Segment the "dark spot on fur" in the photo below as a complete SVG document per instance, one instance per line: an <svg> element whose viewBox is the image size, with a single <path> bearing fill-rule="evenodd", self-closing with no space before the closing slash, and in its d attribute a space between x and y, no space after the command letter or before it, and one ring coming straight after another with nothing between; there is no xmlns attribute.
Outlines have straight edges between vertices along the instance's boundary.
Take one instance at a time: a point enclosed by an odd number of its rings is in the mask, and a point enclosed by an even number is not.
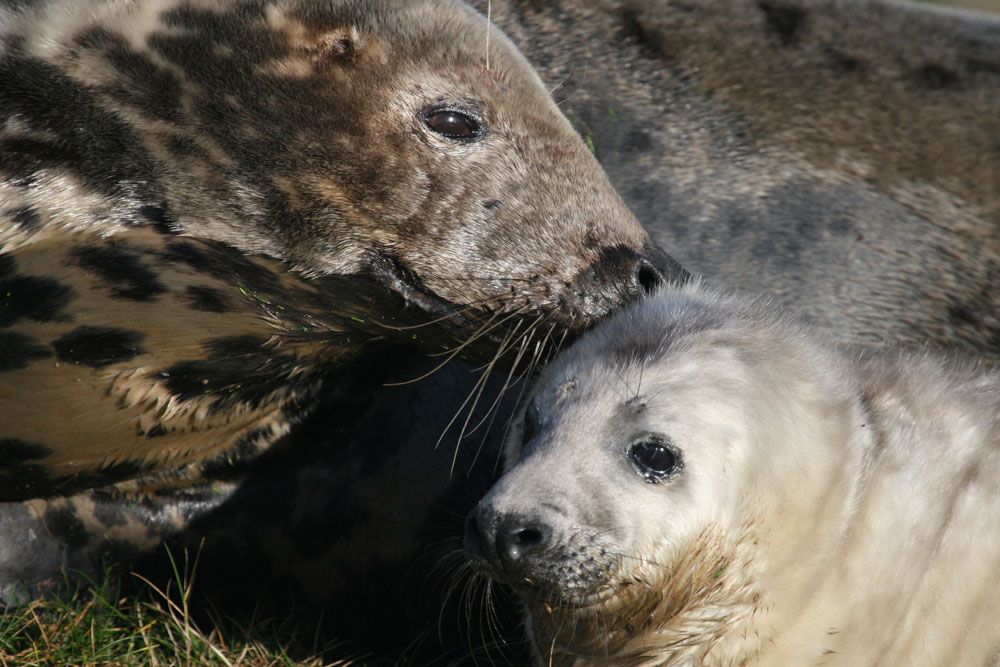
<svg viewBox="0 0 1000 667"><path fill-rule="evenodd" d="M489 200L483 203L483 207L487 210L494 210L501 206L501 201L493 199L495 200Z"/></svg>
<svg viewBox="0 0 1000 667"><path fill-rule="evenodd" d="M79 548L85 546L88 540L88 532L82 521L68 508L61 507L47 510L44 516L45 526L51 533L59 536L61 541L69 548Z"/></svg>
<svg viewBox="0 0 1000 667"><path fill-rule="evenodd" d="M0 467L0 500L4 501L17 500L23 500L52 494L52 478L49 471L45 466L34 463L22 463L16 465Z"/></svg>
<svg viewBox="0 0 1000 667"><path fill-rule="evenodd" d="M996 76L1000 74L1000 60L994 61L989 61L979 58L967 58L964 63L968 73L973 75L980 74L984 74Z"/></svg>
<svg viewBox="0 0 1000 667"><path fill-rule="evenodd" d="M236 479L246 473L262 450L260 443L272 439L272 432L270 428L260 428L252 431L244 436L230 449L221 455L206 461L201 464L202 475L207 479L222 480Z"/></svg>
<svg viewBox="0 0 1000 667"><path fill-rule="evenodd" d="M948 309L948 315L950 320L954 323L960 325L977 325L979 321L979 317L968 306L961 304L953 304Z"/></svg>
<svg viewBox="0 0 1000 667"><path fill-rule="evenodd" d="M24 368L34 361L51 357L52 353L49 348L39 343L33 338L27 335L15 332L0 332L0 373Z"/></svg>
<svg viewBox="0 0 1000 667"><path fill-rule="evenodd" d="M18 439L7 438L5 439L0 439L0 467L7 467L23 463L27 461L39 460L47 456L52 452L47 448L39 444L22 441Z"/></svg>
<svg viewBox="0 0 1000 667"><path fill-rule="evenodd" d="M758 6L764 14L766 28L775 35L782 46L789 47L798 43L806 17L805 11L801 7L770 2L760 2Z"/></svg>
<svg viewBox="0 0 1000 667"><path fill-rule="evenodd" d="M214 411L222 410L235 403L247 403L254 407L264 404L269 396L286 388L291 384L291 374L301 366L294 356L282 353L268 346L264 338L253 336L236 336L209 341L203 347L208 354L207 358L180 362L163 371L164 383L167 389L181 400L188 400L202 396L211 395L221 399L211 406ZM302 378L296 378L295 385L302 385Z"/></svg>
<svg viewBox="0 0 1000 667"><path fill-rule="evenodd" d="M274 273L254 262L236 249L221 243L195 243L183 241L171 242L161 256L164 261L184 264L198 272L229 282L235 287L244 286L251 291L266 294L279 294L283 291L280 282Z"/></svg>
<svg viewBox="0 0 1000 667"><path fill-rule="evenodd" d="M64 169L77 176L86 185L111 196L135 196L138 183L147 188L154 185L152 176L156 171L142 143L131 128L115 113L102 108L94 92L71 78L57 66L12 50L0 60L0 117L1 124L14 114L30 123L33 130L53 135L53 140L39 140L16 137L0 141L0 153L6 171L22 175L32 174L44 169ZM141 82L129 82L137 87Z"/></svg>
<svg viewBox="0 0 1000 667"><path fill-rule="evenodd" d="M625 141L626 149L638 153L647 152L653 145L652 135L646 128L634 128L629 133Z"/></svg>
<svg viewBox="0 0 1000 667"><path fill-rule="evenodd" d="M17 262L12 254L0 254L0 279L1 279L14 274L17 267Z"/></svg>
<svg viewBox="0 0 1000 667"><path fill-rule="evenodd" d="M861 59L843 51L836 47L827 45L824 49L830 60L835 70L845 74L856 73L862 72L865 68L865 63Z"/></svg>
<svg viewBox="0 0 1000 667"><path fill-rule="evenodd" d="M181 109L181 85L176 75L161 67L146 53L135 51L126 39L102 28L94 28L79 35L76 39L78 45L89 50L101 52L115 71L116 76L110 77L110 81L102 87L102 91L124 104L147 116L168 121L178 121Z"/></svg>
<svg viewBox="0 0 1000 667"><path fill-rule="evenodd" d="M220 313L229 312L231 308L227 298L223 293L218 290L209 287L189 286L186 291L186 297L188 302L191 307L197 310Z"/></svg>
<svg viewBox="0 0 1000 667"><path fill-rule="evenodd" d="M929 63L924 65L918 70L917 75L920 81L927 87L931 89L942 89L958 83L959 77L957 73L942 66Z"/></svg>
<svg viewBox="0 0 1000 667"><path fill-rule="evenodd" d="M93 494L94 504L93 512L98 521L106 527L124 526L127 523L128 517L125 507L120 498L112 494L105 494L97 492Z"/></svg>
<svg viewBox="0 0 1000 667"><path fill-rule="evenodd" d="M41 218L37 210L27 206L9 210L9 214L14 223L18 225L23 231L30 232L36 230L41 224Z"/></svg>
<svg viewBox="0 0 1000 667"><path fill-rule="evenodd" d="M648 45L649 39L649 35L639 20L638 12L633 9L630 8L622 10L621 15L622 37L639 45Z"/></svg>
<svg viewBox="0 0 1000 667"><path fill-rule="evenodd" d="M167 433L166 429L161 425L158 424L149 430L144 433L144 436L149 439L165 436Z"/></svg>
<svg viewBox="0 0 1000 667"><path fill-rule="evenodd" d="M177 234L180 230L179 226L176 222L169 214L166 209L160 206L147 205L139 208L139 213L143 218L151 223L155 229L161 233L169 235Z"/></svg>
<svg viewBox="0 0 1000 667"><path fill-rule="evenodd" d="M10 275L14 265L6 262L6 266L0 266L0 326L8 326L23 318L39 322L64 321L69 319L64 312L65 307L69 304L72 294L71 290L53 279L22 275Z"/></svg>
<svg viewBox="0 0 1000 667"><path fill-rule="evenodd" d="M157 275L142 262L137 253L123 246L104 245L80 248L73 252L80 266L97 275L107 283L113 295L125 299L142 302L154 300L156 296L167 291L166 287L158 280Z"/></svg>
<svg viewBox="0 0 1000 667"><path fill-rule="evenodd" d="M98 368L131 359L145 352L141 345L145 335L138 332L108 327L82 326L54 341L53 345L60 359L68 362Z"/></svg>

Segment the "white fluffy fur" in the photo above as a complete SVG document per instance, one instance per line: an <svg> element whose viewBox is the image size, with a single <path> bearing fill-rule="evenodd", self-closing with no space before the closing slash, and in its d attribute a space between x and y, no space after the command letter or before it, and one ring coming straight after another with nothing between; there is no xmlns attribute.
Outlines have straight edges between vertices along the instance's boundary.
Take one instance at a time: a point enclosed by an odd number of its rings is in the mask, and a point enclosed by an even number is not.
<svg viewBox="0 0 1000 667"><path fill-rule="evenodd" d="M575 536L596 534L603 549L623 554L604 583L618 595L603 605L582 612L527 599L539 661L545 664L993 665L1000 642L1000 382L997 372L916 352L837 348L763 303L725 296L695 286L661 293L599 327L549 367L533 394L540 415L537 437L522 451L519 431L512 434L507 473L485 500L507 511L525 512L545 501L570 516L563 530ZM684 454L684 471L658 485L644 484L625 455L631 438L645 431L665 434ZM712 591L691 591L701 564L720 549L724 552ZM647 408L633 415L624 405L637 395ZM596 496L603 500L604 519L591 508Z"/></svg>

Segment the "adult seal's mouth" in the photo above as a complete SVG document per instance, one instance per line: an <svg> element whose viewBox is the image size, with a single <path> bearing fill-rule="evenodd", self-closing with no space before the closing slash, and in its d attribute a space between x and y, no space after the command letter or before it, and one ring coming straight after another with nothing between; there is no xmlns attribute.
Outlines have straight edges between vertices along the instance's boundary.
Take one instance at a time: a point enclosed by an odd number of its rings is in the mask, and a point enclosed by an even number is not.
<svg viewBox="0 0 1000 667"><path fill-rule="evenodd" d="M430 314L440 316L453 316L458 323L462 320L461 310L460 306L440 296L426 286L420 277L406 267L395 257L385 251L374 251L370 253L368 268L373 278L387 289L402 296L406 303L414 305Z"/></svg>

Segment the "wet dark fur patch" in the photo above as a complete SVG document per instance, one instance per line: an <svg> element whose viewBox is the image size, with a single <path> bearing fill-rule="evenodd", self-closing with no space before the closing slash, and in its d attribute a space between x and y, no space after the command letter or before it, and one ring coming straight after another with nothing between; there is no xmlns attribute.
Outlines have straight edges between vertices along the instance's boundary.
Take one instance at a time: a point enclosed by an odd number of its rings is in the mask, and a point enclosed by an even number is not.
<svg viewBox="0 0 1000 667"><path fill-rule="evenodd" d="M0 326L8 326L22 319L27 319L39 322L64 321L68 319L65 309L70 302L72 293L70 289L53 279L15 274L16 263L13 257L0 255Z"/></svg>
<svg viewBox="0 0 1000 667"><path fill-rule="evenodd" d="M0 439L0 467L5 467L22 463L29 461L42 459L50 453L49 449L41 445L11 438Z"/></svg>
<svg viewBox="0 0 1000 667"><path fill-rule="evenodd" d="M202 396L217 396L223 399L212 406L217 411L235 402L246 403L255 407L263 404L267 397L289 385L289 375L299 363L293 355L281 353L266 346L266 338L250 335L220 338L207 342L203 347L208 356L202 359L179 362L161 372L166 388L180 400L188 400Z"/></svg>
<svg viewBox="0 0 1000 667"><path fill-rule="evenodd" d="M802 8L790 5L770 2L760 2L758 6L765 15L765 23L768 30L776 36L782 46L787 47L793 46L798 42L806 17L806 13Z"/></svg>
<svg viewBox="0 0 1000 667"><path fill-rule="evenodd" d="M150 205L139 207L139 213L142 218L152 224L155 229L161 233L166 234L177 234L180 230L180 226L167 211L166 209L160 206Z"/></svg>
<svg viewBox="0 0 1000 667"><path fill-rule="evenodd" d="M191 307L197 310L219 313L229 312L231 308L227 298L223 293L216 289L208 287L190 286L186 290L186 300Z"/></svg>
<svg viewBox="0 0 1000 667"><path fill-rule="evenodd" d="M145 352L141 344L145 336L139 332L110 327L81 326L52 342L59 358L67 362L99 368L131 359Z"/></svg>
<svg viewBox="0 0 1000 667"><path fill-rule="evenodd" d="M8 212L12 221L25 231L33 231L39 227L41 223L41 219L38 211L30 207L27 206L14 209Z"/></svg>
<svg viewBox="0 0 1000 667"><path fill-rule="evenodd" d="M53 353L48 347L40 343L35 339L27 335L15 332L0 332L0 373L19 369L25 367L34 361L51 357Z"/></svg>
<svg viewBox="0 0 1000 667"><path fill-rule="evenodd" d="M119 298L142 302L154 300L158 295L168 290L158 279L156 274L142 262L137 253L126 246L120 245L87 246L76 250L72 253L81 267L103 279L107 284L112 294Z"/></svg>

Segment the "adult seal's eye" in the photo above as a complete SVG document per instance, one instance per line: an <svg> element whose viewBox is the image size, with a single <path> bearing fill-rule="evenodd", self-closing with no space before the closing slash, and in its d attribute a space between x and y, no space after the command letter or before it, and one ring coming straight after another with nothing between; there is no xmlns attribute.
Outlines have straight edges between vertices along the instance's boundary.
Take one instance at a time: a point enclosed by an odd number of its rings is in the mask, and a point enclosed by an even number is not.
<svg viewBox="0 0 1000 667"><path fill-rule="evenodd" d="M465 112L446 108L434 108L424 113L424 122L431 130L449 139L468 142L477 140L483 136L485 130L480 120Z"/></svg>
<svg viewBox="0 0 1000 667"><path fill-rule="evenodd" d="M655 484L677 472L682 468L682 461L679 452L663 438L659 436L644 436L633 443L629 450L629 456L637 470L647 483Z"/></svg>

